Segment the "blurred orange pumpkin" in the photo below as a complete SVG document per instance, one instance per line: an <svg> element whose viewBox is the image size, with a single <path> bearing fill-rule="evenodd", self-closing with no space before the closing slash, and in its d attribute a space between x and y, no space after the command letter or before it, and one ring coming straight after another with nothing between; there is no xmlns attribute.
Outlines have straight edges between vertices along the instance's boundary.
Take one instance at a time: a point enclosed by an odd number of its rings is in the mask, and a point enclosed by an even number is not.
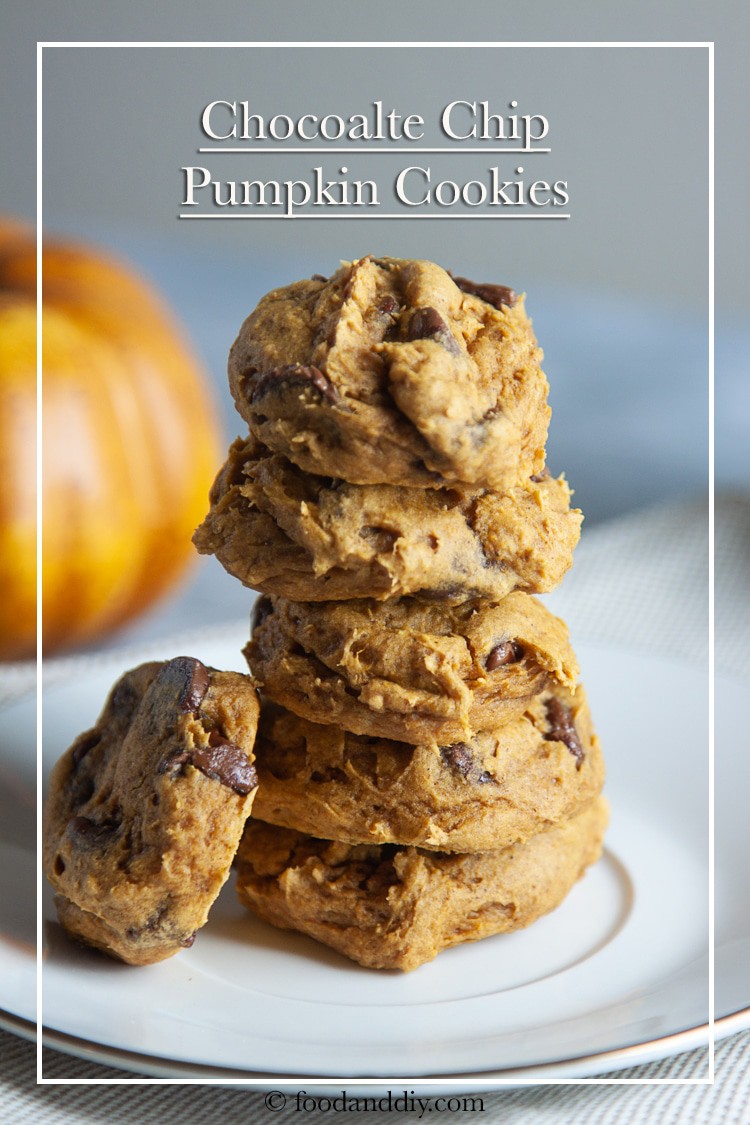
<svg viewBox="0 0 750 1125"><path fill-rule="evenodd" d="M95 248L45 239L43 255L42 418L42 567L43 645L45 654L97 639L140 613L173 585L193 554L191 534L206 512L208 489L220 458L217 421L204 374L160 300L140 278ZM26 658L35 651L36 609L36 252L34 232L16 223L0 222L0 660Z"/></svg>

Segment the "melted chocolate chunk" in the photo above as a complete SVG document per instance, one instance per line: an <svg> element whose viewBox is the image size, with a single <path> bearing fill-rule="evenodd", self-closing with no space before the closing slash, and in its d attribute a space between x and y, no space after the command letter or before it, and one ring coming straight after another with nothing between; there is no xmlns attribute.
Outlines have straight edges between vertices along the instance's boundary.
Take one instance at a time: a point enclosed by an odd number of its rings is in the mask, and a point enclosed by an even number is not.
<svg viewBox="0 0 750 1125"><path fill-rule="evenodd" d="M391 317L399 310L399 302L393 297L389 295L384 298L379 307L379 312L385 316Z"/></svg>
<svg viewBox="0 0 750 1125"><path fill-rule="evenodd" d="M119 823L113 820L106 820L102 822L96 822L87 817L77 816L69 820L68 829L73 835L77 842L93 846L105 843L112 837L119 827Z"/></svg>
<svg viewBox="0 0 750 1125"><path fill-rule="evenodd" d="M101 740L101 732L94 730L85 733L79 737L74 745L71 756L73 769L76 770L79 766L81 762L90 751L98 745Z"/></svg>
<svg viewBox="0 0 750 1125"><path fill-rule="evenodd" d="M567 747L576 760L576 768L580 769L585 757L585 753L572 718L571 710L557 698L553 697L548 700L546 705L547 719L550 725L550 731L544 736L546 740L562 741Z"/></svg>
<svg viewBox="0 0 750 1125"><path fill-rule="evenodd" d="M211 745L207 748L196 748L192 755L193 764L206 776L242 795L250 793L258 784L256 769L249 761L246 754L235 744L218 736L217 732L212 731L209 740Z"/></svg>
<svg viewBox="0 0 750 1125"><path fill-rule="evenodd" d="M205 665L198 658L182 657L175 658L169 662L168 667L176 672L184 680L178 699L178 706L183 713L197 712L205 697L209 687L209 673Z"/></svg>
<svg viewBox="0 0 750 1125"><path fill-rule="evenodd" d="M411 341L423 339L433 339L448 351L454 354L460 354L460 349L449 328L435 308L427 306L416 309L409 320L407 339Z"/></svg>
<svg viewBox="0 0 750 1125"><path fill-rule="evenodd" d="M514 641L506 641L495 646L488 655L485 666L487 671L493 671L499 667L521 660L524 654L524 651L521 645Z"/></svg>
<svg viewBox="0 0 750 1125"><path fill-rule="evenodd" d="M466 278L451 275L454 282L463 292L477 297L499 310L504 306L512 307L517 299L517 295L512 288L495 284L476 283Z"/></svg>
<svg viewBox="0 0 750 1125"><path fill-rule="evenodd" d="M273 603L269 596L264 594L257 599L253 606L251 617L251 632L253 632L270 616L273 611Z"/></svg>
<svg viewBox="0 0 750 1125"><path fill-rule="evenodd" d="M338 393L333 385L319 368L312 365L290 364L274 368L261 374L255 383L250 394L251 403L269 391L285 383L297 383L313 387L324 397L332 402L338 400Z"/></svg>
<svg viewBox="0 0 750 1125"><path fill-rule="evenodd" d="M249 793L258 785L256 770L240 747L226 739L214 729L209 735L209 747L194 746L192 750L174 750L163 757L158 769L158 773L169 773L175 776L180 773L185 765L191 765L209 778L242 795Z"/></svg>
<svg viewBox="0 0 750 1125"><path fill-rule="evenodd" d="M192 932L194 933L188 935L180 941L180 945L184 948L189 948L193 945L196 936L196 932Z"/></svg>
<svg viewBox="0 0 750 1125"><path fill-rule="evenodd" d="M452 772L457 773L466 779L473 768L473 759L467 743L459 742L440 748L441 756L444 762Z"/></svg>

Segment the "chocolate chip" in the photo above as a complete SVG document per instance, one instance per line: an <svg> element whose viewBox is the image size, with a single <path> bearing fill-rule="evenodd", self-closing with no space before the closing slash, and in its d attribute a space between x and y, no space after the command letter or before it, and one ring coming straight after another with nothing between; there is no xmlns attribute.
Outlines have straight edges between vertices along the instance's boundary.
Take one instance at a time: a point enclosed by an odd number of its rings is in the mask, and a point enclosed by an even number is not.
<svg viewBox="0 0 750 1125"><path fill-rule="evenodd" d="M551 478L551 474L546 465L539 474L532 474L530 478L532 482L538 483Z"/></svg>
<svg viewBox="0 0 750 1125"><path fill-rule="evenodd" d="M324 397L330 401L336 401L338 397L337 390L320 369L312 365L290 364L274 368L261 374L252 388L250 395L251 403L270 390L276 388L283 383L298 383L314 387Z"/></svg>
<svg viewBox="0 0 750 1125"><path fill-rule="evenodd" d="M490 773L485 771L479 775L477 779L477 783L482 784L486 784L494 781L494 779Z"/></svg>
<svg viewBox="0 0 750 1125"><path fill-rule="evenodd" d="M176 672L183 682L178 699L178 706L183 713L196 712L199 708L209 688L209 673L205 665L198 658L182 657L175 658L168 662L167 668Z"/></svg>
<svg viewBox="0 0 750 1125"><path fill-rule="evenodd" d="M98 845L106 842L119 829L119 824L113 820L107 820L98 823L86 817L76 816L69 821L68 828L74 834L77 841L92 845Z"/></svg>
<svg viewBox="0 0 750 1125"><path fill-rule="evenodd" d="M473 765L473 759L468 745L463 742L459 742L440 748L441 756L445 764L454 772L465 778L469 775Z"/></svg>
<svg viewBox="0 0 750 1125"><path fill-rule="evenodd" d="M257 599L253 606L251 617L251 632L257 630L273 611L273 603L270 597L264 594Z"/></svg>
<svg viewBox="0 0 750 1125"><path fill-rule="evenodd" d="M400 306L398 301L392 296L389 295L384 298L379 307L378 310L383 316L392 317L397 312Z"/></svg>
<svg viewBox="0 0 750 1125"><path fill-rule="evenodd" d="M254 767L240 747L226 739L214 729L209 735L209 747L196 746L189 750L175 750L165 755L158 767L158 773L169 773L175 776L183 771L182 766L191 765L210 779L214 780L242 795L249 793L257 786L257 775Z"/></svg>
<svg viewBox="0 0 750 1125"><path fill-rule="evenodd" d="M194 933L188 935L180 941L180 945L184 948L190 948L193 944L195 940L196 932L192 932Z"/></svg>
<svg viewBox="0 0 750 1125"><path fill-rule="evenodd" d="M77 769L84 758L101 740L101 734L94 729L79 736L73 747L71 756L73 769Z"/></svg>
<svg viewBox="0 0 750 1125"><path fill-rule="evenodd" d="M517 295L512 288L495 284L476 283L466 278L451 275L453 281L463 292L477 297L499 310L504 306L512 307L517 299Z"/></svg>
<svg viewBox="0 0 750 1125"><path fill-rule="evenodd" d="M572 718L571 710L555 697L551 697L546 704L547 719L550 725L550 729L544 739L563 742L576 759L576 768L580 769L584 759L585 755L580 739Z"/></svg>
<svg viewBox="0 0 750 1125"><path fill-rule="evenodd" d="M493 671L499 667L521 660L524 654L524 651L521 645L514 641L506 641L495 646L488 655L485 666L487 671Z"/></svg>
<svg viewBox="0 0 750 1125"><path fill-rule="evenodd" d="M239 746L223 738L215 731L211 731L209 738L210 747L195 747L192 753L192 764L206 776L242 795L250 793L258 784L257 774L255 769Z"/></svg>
<svg viewBox="0 0 750 1125"><path fill-rule="evenodd" d="M433 307L426 306L417 309L413 312L409 321L407 337L410 342L421 339L432 339L453 354L460 354L459 346L442 317Z"/></svg>
<svg viewBox="0 0 750 1125"><path fill-rule="evenodd" d="M319 281L324 283L328 281L328 278L325 276L317 273L313 274L311 280Z"/></svg>
<svg viewBox="0 0 750 1125"><path fill-rule="evenodd" d="M408 329L408 340L415 340L434 336L439 333L447 331L447 325L435 308L428 306L415 309L411 316Z"/></svg>

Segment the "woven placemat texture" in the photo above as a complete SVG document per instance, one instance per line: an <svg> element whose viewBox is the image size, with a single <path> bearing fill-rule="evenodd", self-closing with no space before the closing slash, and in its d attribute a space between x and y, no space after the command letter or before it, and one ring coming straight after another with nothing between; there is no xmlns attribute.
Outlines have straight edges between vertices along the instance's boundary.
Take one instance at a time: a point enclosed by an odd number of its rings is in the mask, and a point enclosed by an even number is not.
<svg viewBox="0 0 750 1125"><path fill-rule="evenodd" d="M309 1125L346 1119L369 1125L420 1120L420 1112L342 1112L324 1108L301 1113L294 1102L295 1089L279 1086L287 1095L287 1107L272 1112L265 1104L265 1093L251 1088L233 1089L204 1085L119 1085L135 1075L68 1057L50 1049L43 1049L44 1074L50 1079L70 1078L72 1068L80 1079L111 1080L115 1085L35 1086L35 1046L0 1031L0 1058L4 1075L0 1119L16 1125L41 1122L52 1125L121 1123L125 1125L194 1125L217 1122L259 1125L292 1125L303 1120ZM530 1122L563 1125L636 1125L658 1120L661 1125L746 1125L750 1117L750 1030L716 1044L716 1083L695 1085L695 1079L706 1074L706 1051L698 1050L604 1077L636 1083L625 1085L546 1085L487 1092L471 1095L482 1099L482 1107L464 1113L432 1107L421 1115L434 1125L454 1125L457 1120L525 1125ZM405 1089L397 1082L391 1088L395 1097ZM643 1085L647 1079L676 1084ZM348 1088L347 1096L357 1097L356 1087Z"/></svg>

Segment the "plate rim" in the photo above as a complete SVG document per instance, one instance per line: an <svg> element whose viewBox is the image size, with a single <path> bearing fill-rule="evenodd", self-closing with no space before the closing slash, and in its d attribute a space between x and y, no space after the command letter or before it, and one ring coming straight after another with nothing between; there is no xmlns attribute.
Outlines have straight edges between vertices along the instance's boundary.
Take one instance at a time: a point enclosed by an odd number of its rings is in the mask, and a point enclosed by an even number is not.
<svg viewBox="0 0 750 1125"><path fill-rule="evenodd" d="M76 1079L85 1083L137 1084L159 1082L185 1085L209 1079L215 1084L245 1086L263 1091L264 1083L289 1084L307 1083L320 1087L333 1082L342 1082L346 1086L382 1086L386 1084L407 1082L438 1087L480 1088L475 1084L489 1082L505 1087L528 1076L540 1079L539 1083L521 1081L522 1085L571 1083L570 1067L588 1067L595 1062L596 1070L573 1077L573 1083L583 1085L602 1082L599 1074L669 1057L710 1044L710 1024L706 1023L663 1036L607 1051L568 1058L549 1063L438 1076L397 1076L393 1078L305 1075L266 1071L255 1072L180 1061L111 1047L49 1028L42 1027L42 1045L72 1057L122 1070L134 1070L139 1077L118 1079ZM718 1018L714 1021L714 1043L750 1028L750 1005ZM34 1023L0 1008L0 1028L31 1042L36 1042L38 1028ZM614 1078L603 1081L629 1083L635 1080ZM67 1079L42 1079L52 1085ZM649 1058L632 1058L645 1053ZM163 1072L149 1075L149 1070ZM666 1082L670 1079L648 1081Z"/></svg>

